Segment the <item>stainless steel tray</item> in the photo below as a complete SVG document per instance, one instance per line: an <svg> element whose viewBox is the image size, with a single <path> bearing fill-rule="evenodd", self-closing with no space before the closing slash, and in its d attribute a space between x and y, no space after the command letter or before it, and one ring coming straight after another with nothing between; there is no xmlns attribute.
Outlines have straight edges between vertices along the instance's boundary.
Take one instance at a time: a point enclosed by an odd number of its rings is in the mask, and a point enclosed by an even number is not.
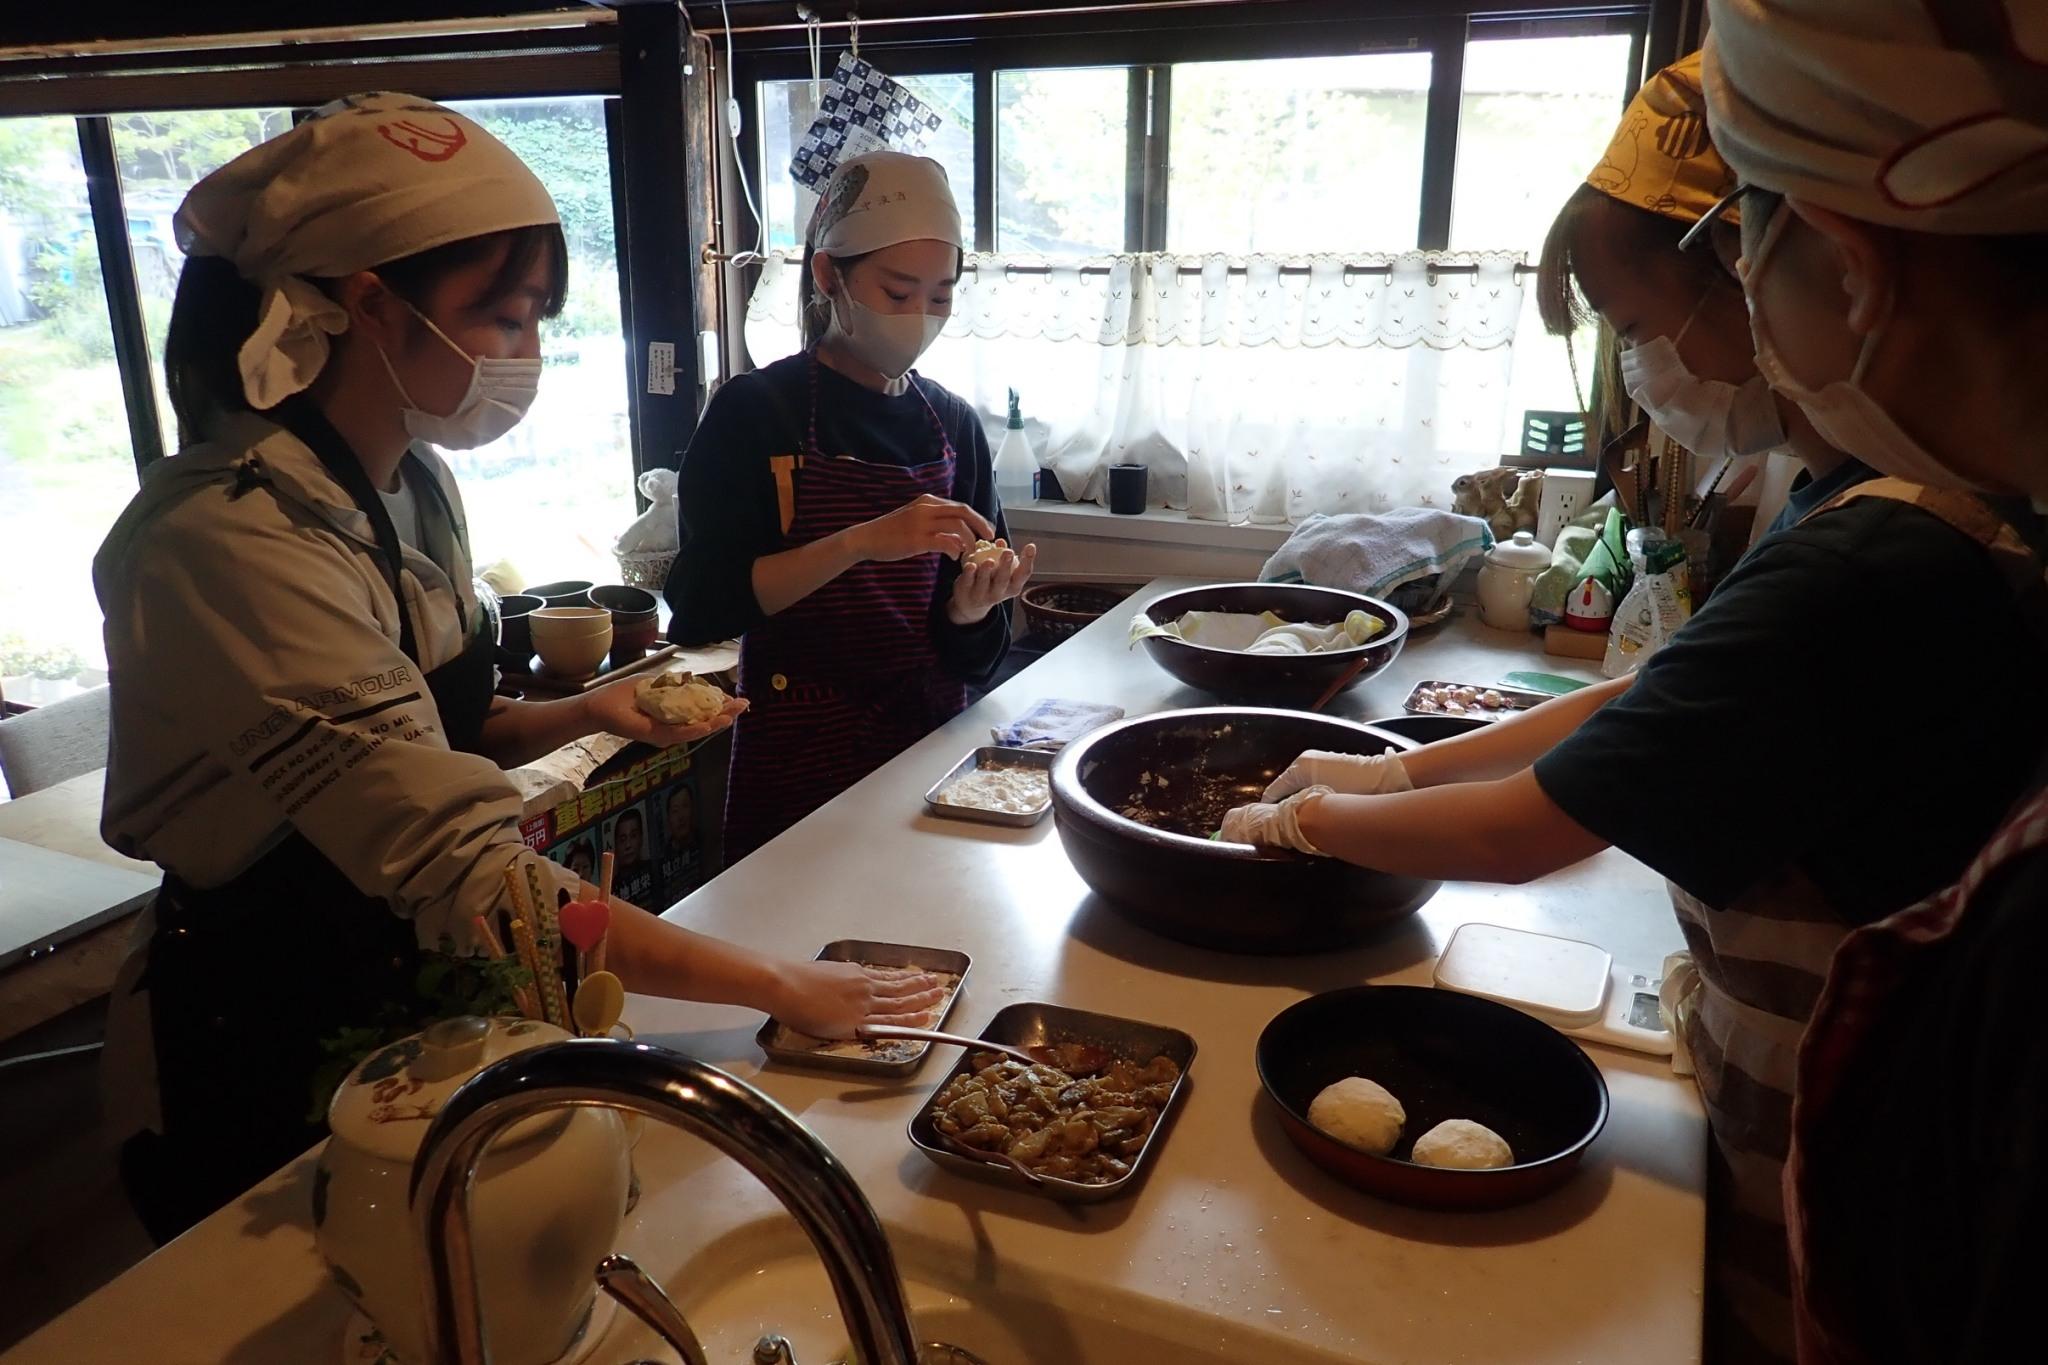
<svg viewBox="0 0 2048 1365"><path fill-rule="evenodd" d="M879 1041L866 1044L864 1055L848 1055L823 1052L795 1041L802 1037L771 1017L757 1033L756 1042L772 1061L808 1068L884 1077L905 1077L919 1069L933 1045L925 1042ZM816 955L819 961L847 961L887 967L911 967L954 975L956 980L933 1017L932 1028L941 1028L957 1000L972 963L965 952L874 941L843 939L828 944Z"/></svg>
<svg viewBox="0 0 2048 1365"><path fill-rule="evenodd" d="M1493 685L1426 680L1417 684L1403 703L1404 711L1417 714L1452 714L1480 720L1497 720L1555 698L1550 693ZM1423 705L1427 693L1439 689L1466 687L1480 693L1491 691L1500 695L1503 705L1496 710L1474 705L1461 712L1452 712Z"/></svg>
<svg viewBox="0 0 2048 1365"><path fill-rule="evenodd" d="M1066 1203L1098 1203L1131 1193L1149 1170L1168 1127L1184 1097L1197 1049L1194 1039L1183 1031L1123 1018L1044 1003L1024 1002L1002 1008L978 1035L981 1039L1026 1047L1065 1042L1096 1044L1117 1056L1141 1062L1163 1054L1177 1063L1182 1073L1147 1140L1124 1177L1096 1185L1045 1177L1042 1185L1033 1185L1014 1169L965 1155L936 1130L931 1117L932 1100L957 1076L971 1072L971 1054L965 1050L924 1101L907 1130L911 1143L933 1162L955 1173Z"/></svg>
<svg viewBox="0 0 2048 1365"><path fill-rule="evenodd" d="M940 804L937 798L943 790L957 780L976 770L1004 766L1035 768L1049 772L1056 755L1049 752L998 746L984 746L974 750L927 791L924 798L927 811L936 816L1015 827L1029 827L1039 822L1052 807L1049 786L1045 801L1033 811L1024 813L1004 812L969 806Z"/></svg>

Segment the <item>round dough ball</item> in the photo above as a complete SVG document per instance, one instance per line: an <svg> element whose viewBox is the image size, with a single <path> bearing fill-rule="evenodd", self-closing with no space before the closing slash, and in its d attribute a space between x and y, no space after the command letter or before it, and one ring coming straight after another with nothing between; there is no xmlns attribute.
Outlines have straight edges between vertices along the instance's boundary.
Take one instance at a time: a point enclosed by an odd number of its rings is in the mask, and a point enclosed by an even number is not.
<svg viewBox="0 0 2048 1365"><path fill-rule="evenodd" d="M1315 1128L1343 1144L1374 1155L1386 1155L1399 1140L1406 1116L1400 1101L1380 1085L1368 1079L1354 1076L1340 1080L1323 1089L1309 1106L1308 1119Z"/></svg>
<svg viewBox="0 0 2048 1365"><path fill-rule="evenodd" d="M1493 1169L1514 1165L1515 1159L1509 1144L1494 1131L1474 1121L1462 1119L1450 1119L1438 1124L1416 1140L1412 1150L1412 1160L1418 1164L1447 1168L1468 1169Z"/></svg>
<svg viewBox="0 0 2048 1365"><path fill-rule="evenodd" d="M963 558L962 565L990 564L998 561L1008 548L1006 541L991 541L981 538Z"/></svg>

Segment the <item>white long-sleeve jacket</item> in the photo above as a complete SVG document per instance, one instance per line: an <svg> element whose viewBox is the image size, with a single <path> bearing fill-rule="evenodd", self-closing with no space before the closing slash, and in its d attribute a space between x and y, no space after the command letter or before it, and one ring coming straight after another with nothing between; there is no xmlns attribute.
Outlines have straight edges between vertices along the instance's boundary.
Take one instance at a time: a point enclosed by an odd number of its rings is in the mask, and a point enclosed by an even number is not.
<svg viewBox="0 0 2048 1365"><path fill-rule="evenodd" d="M225 420L215 439L156 464L94 560L112 681L112 736L102 833L114 848L156 862L198 888L223 885L296 827L363 893L383 898L414 925L421 945L469 944L471 918L499 906L505 870L521 850L517 791L491 759L451 750L422 675L459 655L477 618L459 495L446 465L426 447L416 448L447 495L458 524L450 527L432 496L422 497L429 553L404 547L400 578L414 617L418 665L401 652L399 614L368 519L301 440L261 417L245 414ZM568 874L541 862L549 888L570 882Z"/></svg>

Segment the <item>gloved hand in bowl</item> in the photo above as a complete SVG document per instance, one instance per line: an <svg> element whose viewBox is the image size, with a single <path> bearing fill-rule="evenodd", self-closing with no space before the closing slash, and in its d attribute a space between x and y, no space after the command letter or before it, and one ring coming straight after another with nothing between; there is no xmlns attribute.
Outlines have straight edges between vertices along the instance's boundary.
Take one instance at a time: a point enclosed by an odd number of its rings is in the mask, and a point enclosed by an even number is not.
<svg viewBox="0 0 2048 1365"><path fill-rule="evenodd" d="M1259 803L1234 808L1224 815L1220 837L1222 842L1286 848L1311 855L1326 856L1302 832L1299 823L1299 810L1306 803L1334 793L1329 786L1313 785L1293 793L1277 803Z"/></svg>
<svg viewBox="0 0 2048 1365"><path fill-rule="evenodd" d="M1374 795L1409 791L1415 788L1397 753L1359 755L1320 750L1306 750L1267 786L1263 794L1264 802L1276 802L1312 786L1320 786L1335 792L1350 795Z"/></svg>

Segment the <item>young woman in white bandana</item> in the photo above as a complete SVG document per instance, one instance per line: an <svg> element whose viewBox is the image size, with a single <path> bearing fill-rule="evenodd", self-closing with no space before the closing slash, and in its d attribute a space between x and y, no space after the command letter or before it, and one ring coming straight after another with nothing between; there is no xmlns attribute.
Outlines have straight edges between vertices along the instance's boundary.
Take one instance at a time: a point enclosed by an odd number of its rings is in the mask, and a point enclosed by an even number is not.
<svg viewBox="0 0 2048 1365"><path fill-rule="evenodd" d="M712 400L682 462L677 500L682 546L666 587L678 643L742 637L742 694L750 705L735 733L726 805L725 846L728 861L747 855L963 709L970 685L987 681L1004 655L1010 632L1008 602L1024 589L1036 548L1009 549L985 431L974 408L911 368L944 326L961 266L962 224L942 167L928 158L880 151L846 161L829 178L809 229L801 292L805 351L729 381ZM982 539L1006 542L996 554L965 558Z"/></svg>
<svg viewBox="0 0 2048 1365"><path fill-rule="evenodd" d="M110 1097L142 1130L124 1148L124 1176L151 1232L166 1238L293 1158L321 1135L316 1077L337 1061L462 1003L418 995L424 954L478 952L477 921L502 915L508 869L539 876L545 894L595 894L570 872L524 851L520 797L502 770L597 730L666 745L724 727L660 727L639 714L626 687L547 704L495 698L491 639L473 596L461 497L432 444L466 449L495 439L521 418L539 380L539 327L563 304L567 262L555 208L536 176L477 123L413 96L378 94L344 99L202 180L180 208L176 226L189 254L170 324L165 373L188 445L153 469L94 561L112 674L112 734L103 828L110 843L167 874L109 1015ZM758 1006L813 1031L848 1033L864 1018L916 1011L936 996L929 980L761 958L620 904L612 917L608 962L631 990Z"/></svg>
<svg viewBox="0 0 2048 1365"><path fill-rule="evenodd" d="M2040 0L1713 0L1704 78L1716 140L1743 181L1743 270L1760 366L1824 435L1885 475L2048 502L2048 11ZM2039 1353L2037 1246L2048 1207L2048 1050L2039 1021L2039 974L2048 949L2048 756L2034 751L2035 783L1955 885L1848 937L1837 951L1801 1051L1786 1185L1802 1363L2025 1359ZM1999 543L2013 593L2048 621L2048 588L2021 544ZM1946 636L1939 647L1967 667L1976 642ZM1951 792L1923 795L1928 820L1943 820ZM2038 679L2013 678L2017 696L2039 697ZM1898 732L1869 742L1904 745Z"/></svg>

